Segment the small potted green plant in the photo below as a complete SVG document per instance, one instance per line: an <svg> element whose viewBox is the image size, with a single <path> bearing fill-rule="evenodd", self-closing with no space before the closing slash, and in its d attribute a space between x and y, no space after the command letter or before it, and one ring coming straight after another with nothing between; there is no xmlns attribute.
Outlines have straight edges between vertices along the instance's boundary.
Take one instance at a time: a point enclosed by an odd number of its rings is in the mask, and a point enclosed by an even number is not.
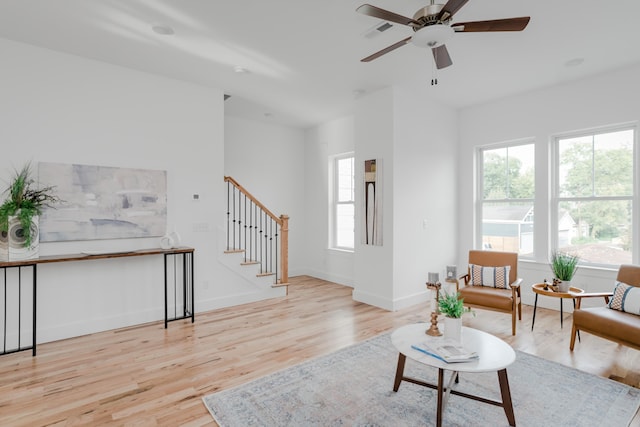
<svg viewBox="0 0 640 427"><path fill-rule="evenodd" d="M10 219L16 218L20 225L19 229L15 233L20 240L25 249L34 247L37 243L33 241L33 235L32 235L34 219L41 215L43 207L52 207L53 204L61 201L53 193L54 187L51 186L39 188L35 188L35 181L32 175L31 164L27 163L21 170L16 170L14 175L4 193L8 195L0 207L0 232L3 238L8 238Z"/></svg>
<svg viewBox="0 0 640 427"><path fill-rule="evenodd" d="M475 314L469 307L465 307L463 299L460 298L459 292L451 293L447 293L443 291L439 294L438 303L439 312L445 315L444 328L444 336L459 341L461 337L461 331L462 325L461 318L463 314L470 313Z"/></svg>
<svg viewBox="0 0 640 427"><path fill-rule="evenodd" d="M575 255L558 251L553 251L550 258L551 269L557 282L560 292L568 292L570 287L570 283L574 276L577 269L580 258Z"/></svg>

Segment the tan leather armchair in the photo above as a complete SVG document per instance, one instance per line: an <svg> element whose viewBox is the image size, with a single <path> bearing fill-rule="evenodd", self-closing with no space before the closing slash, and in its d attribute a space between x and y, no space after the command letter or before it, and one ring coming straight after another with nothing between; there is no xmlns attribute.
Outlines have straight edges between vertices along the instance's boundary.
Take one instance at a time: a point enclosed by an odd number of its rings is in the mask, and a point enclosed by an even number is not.
<svg viewBox="0 0 640 427"><path fill-rule="evenodd" d="M588 293L574 294L576 301L576 307L573 313L573 325L571 335L570 350L574 349L576 336L579 331L585 332L640 350L640 316L609 308L605 305L598 307L581 308L583 298L604 298L605 304L609 302L609 298L613 295L613 291L610 292ZM636 287L640 287L640 266L628 265L621 265L617 275L617 281Z"/></svg>
<svg viewBox="0 0 640 427"><path fill-rule="evenodd" d="M499 267L510 266L509 279L509 283L506 289L472 285L470 266L467 274L461 277L464 281L464 287L459 287L460 296L464 299L465 306L469 306L475 308L481 308L511 314L512 318L512 334L516 335L516 310L520 321L522 317L521 293L520 286L522 279L518 277L517 269L518 261L518 254L513 252L484 251L478 250L471 250L469 253L469 264L471 264L487 267Z"/></svg>

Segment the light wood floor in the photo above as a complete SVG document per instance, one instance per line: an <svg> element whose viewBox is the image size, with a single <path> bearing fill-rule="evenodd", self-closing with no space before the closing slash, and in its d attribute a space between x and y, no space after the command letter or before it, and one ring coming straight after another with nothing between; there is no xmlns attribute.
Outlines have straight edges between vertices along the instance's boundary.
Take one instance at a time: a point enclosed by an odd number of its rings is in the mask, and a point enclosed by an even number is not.
<svg viewBox="0 0 640 427"><path fill-rule="evenodd" d="M0 426L70 425L187 426L215 425L201 400L203 395L238 385L316 356L328 353L408 323L427 321L427 306L420 305L396 312L390 312L352 301L350 288L304 276L292 278L289 296L195 315L195 325L186 320L171 323L166 331L159 322L39 345L37 358L26 352L0 356ZM476 309L477 317L467 316L463 323L499 336L517 349L605 377L613 375L630 384L640 387L640 353L584 333L573 354L569 351L570 315L566 315L564 329L560 329L558 311L538 309L535 330L531 332L532 307L525 306L516 338L510 335L510 318L506 315ZM640 426L638 413L632 425Z"/></svg>

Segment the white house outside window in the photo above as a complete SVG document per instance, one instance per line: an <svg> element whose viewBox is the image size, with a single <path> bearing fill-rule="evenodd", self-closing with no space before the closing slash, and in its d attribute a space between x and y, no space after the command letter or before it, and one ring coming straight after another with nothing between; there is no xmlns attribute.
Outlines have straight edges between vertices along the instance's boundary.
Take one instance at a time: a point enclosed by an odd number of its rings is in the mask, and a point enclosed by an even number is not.
<svg viewBox="0 0 640 427"><path fill-rule="evenodd" d="M535 148L533 143L521 143L499 147L481 148L479 154L479 169L480 174L478 196L480 207L478 230L481 238L482 248L500 251L518 252L521 256L533 257L535 175L534 161L535 157Z"/></svg>
<svg viewBox="0 0 640 427"><path fill-rule="evenodd" d="M355 208L355 182L354 159L353 154L345 154L347 155L338 156L333 159L333 180L332 193L333 197L331 225L331 247L337 249L354 250Z"/></svg>
<svg viewBox="0 0 640 427"><path fill-rule="evenodd" d="M556 216L555 225L556 247L561 251L579 255L582 263L597 265L610 265L629 264L633 262L632 252L633 238L634 157L635 128L628 127L607 130L595 133L581 134L558 137L555 141L556 177L554 188L556 196L552 211Z"/></svg>

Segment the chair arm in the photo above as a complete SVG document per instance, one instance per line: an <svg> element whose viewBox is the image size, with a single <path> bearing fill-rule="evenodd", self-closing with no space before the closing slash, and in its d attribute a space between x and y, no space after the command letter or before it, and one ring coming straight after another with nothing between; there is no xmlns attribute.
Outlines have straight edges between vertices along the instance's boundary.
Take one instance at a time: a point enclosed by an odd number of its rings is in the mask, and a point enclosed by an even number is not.
<svg viewBox="0 0 640 427"><path fill-rule="evenodd" d="M583 293L579 293L569 292L572 297L576 299L576 307L578 310L581 306L581 302L583 298L604 297L605 303L609 304L609 298L613 296L613 292L603 292Z"/></svg>
<svg viewBox="0 0 640 427"><path fill-rule="evenodd" d="M522 278L517 278L516 281L509 285L512 291L512 297L515 301L517 297L520 297L520 289L522 281Z"/></svg>
<svg viewBox="0 0 640 427"><path fill-rule="evenodd" d="M459 277L458 280L464 279L465 286L468 286L470 279L470 275L468 273Z"/></svg>
<svg viewBox="0 0 640 427"><path fill-rule="evenodd" d="M522 278L517 278L516 281L511 284L510 285L511 288L519 288L523 280Z"/></svg>
<svg viewBox="0 0 640 427"><path fill-rule="evenodd" d="M576 298L580 298L601 297L609 297L613 296L613 292L604 292L584 293L579 293L569 292L572 297Z"/></svg>

